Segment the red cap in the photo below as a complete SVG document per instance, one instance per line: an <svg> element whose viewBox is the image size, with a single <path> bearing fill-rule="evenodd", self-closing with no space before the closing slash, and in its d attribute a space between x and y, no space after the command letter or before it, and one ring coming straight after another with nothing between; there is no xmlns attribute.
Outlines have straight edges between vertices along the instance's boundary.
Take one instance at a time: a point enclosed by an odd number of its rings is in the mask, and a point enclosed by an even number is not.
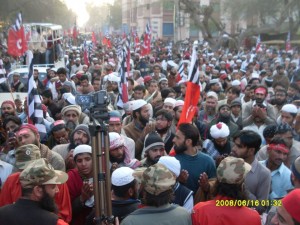
<svg viewBox="0 0 300 225"><path fill-rule="evenodd" d="M225 80L227 78L227 74L222 74L220 77L220 79Z"/></svg>
<svg viewBox="0 0 300 225"><path fill-rule="evenodd" d="M37 127L31 124L24 124L26 125L22 125L19 129L19 133L22 129L29 129L36 134L38 134L39 133L37 128L35 128Z"/></svg>
<svg viewBox="0 0 300 225"><path fill-rule="evenodd" d="M15 103L14 102L10 100L5 100L7 101L3 101L1 106L5 104L9 104L12 105L13 108L17 108L15 107Z"/></svg>
<svg viewBox="0 0 300 225"><path fill-rule="evenodd" d="M144 79L144 83L146 83L152 80L152 77L148 75L149 76L145 76Z"/></svg>
<svg viewBox="0 0 300 225"><path fill-rule="evenodd" d="M288 194L282 199L282 204L283 206L286 210L291 216L292 218L298 222L300 222L300 189L295 189Z"/></svg>

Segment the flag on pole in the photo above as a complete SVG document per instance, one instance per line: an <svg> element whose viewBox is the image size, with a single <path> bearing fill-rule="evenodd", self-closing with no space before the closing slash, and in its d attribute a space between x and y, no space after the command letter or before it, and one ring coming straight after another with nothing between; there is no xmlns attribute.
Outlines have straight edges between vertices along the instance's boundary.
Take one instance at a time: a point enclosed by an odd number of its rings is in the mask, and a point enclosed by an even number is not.
<svg viewBox="0 0 300 225"><path fill-rule="evenodd" d="M292 49L290 41L290 32L288 32L286 43L286 52L291 51L289 50L293 50Z"/></svg>
<svg viewBox="0 0 300 225"><path fill-rule="evenodd" d="M89 51L88 46L86 42L86 39L84 42L84 47L83 45L84 51L84 63L89 66L90 62L89 64Z"/></svg>
<svg viewBox="0 0 300 225"><path fill-rule="evenodd" d="M78 33L76 19L75 17L75 21L73 29L73 40L77 40Z"/></svg>
<svg viewBox="0 0 300 225"><path fill-rule="evenodd" d="M133 40L134 52L138 52L140 49L140 42L139 37L137 31L133 32L132 31Z"/></svg>
<svg viewBox="0 0 300 225"><path fill-rule="evenodd" d="M108 48L112 48L112 46L109 33L107 31L102 41L102 44L107 46Z"/></svg>
<svg viewBox="0 0 300 225"><path fill-rule="evenodd" d="M192 120L196 111L197 111L197 107L200 96L199 74L199 72L198 68L199 64L197 56L197 49L196 51L197 45L197 41L194 42L191 63L189 68L189 72L187 82L187 86L184 104L181 115L178 125L182 123L190 123Z"/></svg>
<svg viewBox="0 0 300 225"><path fill-rule="evenodd" d="M97 41L96 36L94 30L92 33L92 41L95 46L97 43Z"/></svg>
<svg viewBox="0 0 300 225"><path fill-rule="evenodd" d="M44 120L42 106L42 100L40 95L39 95L33 75L33 62L32 60L29 66L28 83L28 95L27 99L28 111L28 123L32 124L36 126L39 132L40 136L40 140L45 140L46 136L47 136L46 127L44 124Z"/></svg>
<svg viewBox="0 0 300 225"><path fill-rule="evenodd" d="M261 41L260 34L257 38L255 52L257 53L260 49L261 51Z"/></svg>
<svg viewBox="0 0 300 225"><path fill-rule="evenodd" d="M127 85L126 73L129 74L130 68L130 37L125 35L124 37L123 35L123 46L120 61L120 67L119 72L121 80L119 84L119 96L117 106L122 107L123 109L123 104L127 102L128 102L128 89ZM125 69L126 66L126 71Z"/></svg>
<svg viewBox="0 0 300 225"><path fill-rule="evenodd" d="M146 25L146 27L144 36L143 45L141 47L141 56L145 56L150 54L151 52L151 30L150 21L148 21Z"/></svg>
<svg viewBox="0 0 300 225"><path fill-rule="evenodd" d="M9 54L16 57L22 56L27 50L28 48L25 33L24 27L22 21L22 17L21 13L18 13L15 23L9 30L7 43L8 45L8 54Z"/></svg>

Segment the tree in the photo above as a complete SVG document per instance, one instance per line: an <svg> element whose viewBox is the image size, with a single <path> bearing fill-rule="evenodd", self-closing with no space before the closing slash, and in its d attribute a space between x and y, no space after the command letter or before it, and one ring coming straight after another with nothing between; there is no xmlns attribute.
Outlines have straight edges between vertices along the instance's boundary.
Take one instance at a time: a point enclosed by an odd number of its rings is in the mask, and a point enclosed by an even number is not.
<svg viewBox="0 0 300 225"><path fill-rule="evenodd" d="M237 47L241 46L242 42L247 37L251 37L263 33L268 33L283 30L297 31L300 23L300 1L298 0L253 0L220 0L224 5L224 9L227 15L231 16L231 20L237 21L240 19L247 21L254 19L256 22L249 26L244 30L237 32L228 34L230 39L234 40ZM205 40L209 42L212 46L218 47L222 41L222 38L214 38L211 33L212 25L218 30L220 34L225 34L225 27L220 18L214 16L216 13L215 8L216 4L220 4L220 2L216 2L204 7L200 7L199 1L196 2L192 0L178 0L181 7L185 12L190 14L190 18L193 22L201 31Z"/></svg>

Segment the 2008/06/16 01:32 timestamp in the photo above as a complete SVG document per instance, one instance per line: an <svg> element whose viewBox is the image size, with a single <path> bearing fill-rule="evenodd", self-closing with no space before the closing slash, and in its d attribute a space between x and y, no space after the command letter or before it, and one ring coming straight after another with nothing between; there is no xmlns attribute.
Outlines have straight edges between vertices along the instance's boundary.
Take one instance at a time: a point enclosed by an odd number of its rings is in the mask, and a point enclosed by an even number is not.
<svg viewBox="0 0 300 225"><path fill-rule="evenodd" d="M216 206L227 206L232 207L236 206L241 207L241 206L252 207L256 207L263 206L261 207L278 206L282 206L282 204L281 200L238 200L234 199L236 200L216 200Z"/></svg>

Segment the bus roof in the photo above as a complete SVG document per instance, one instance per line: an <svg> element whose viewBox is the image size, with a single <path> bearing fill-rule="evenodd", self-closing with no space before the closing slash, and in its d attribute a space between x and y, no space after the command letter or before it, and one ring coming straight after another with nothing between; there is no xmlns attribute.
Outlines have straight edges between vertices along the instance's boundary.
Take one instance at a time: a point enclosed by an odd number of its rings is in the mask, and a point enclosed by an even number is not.
<svg viewBox="0 0 300 225"><path fill-rule="evenodd" d="M62 28L62 26L60 25L49 23L24 23L24 26L29 26L33 27L35 26L39 27L37 26L48 28L52 30L61 30Z"/></svg>

